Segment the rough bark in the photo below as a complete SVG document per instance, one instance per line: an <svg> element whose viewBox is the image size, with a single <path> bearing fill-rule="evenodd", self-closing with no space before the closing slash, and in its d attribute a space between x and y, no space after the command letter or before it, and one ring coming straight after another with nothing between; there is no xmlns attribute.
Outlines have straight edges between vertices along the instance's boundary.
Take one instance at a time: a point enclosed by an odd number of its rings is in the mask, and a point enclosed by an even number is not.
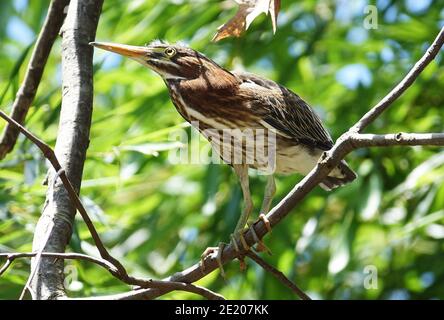
<svg viewBox="0 0 444 320"><path fill-rule="evenodd" d="M84 163L89 142L93 97L93 48L87 44L94 40L103 0L72 0L69 6L67 17L61 31L62 37L62 79L63 97L55 153L76 191L79 192L80 188ZM44 251L53 252L64 252L72 232L72 225L76 210L60 180L54 183L55 173L50 168L49 179L49 186L43 212L36 228L33 244L33 250L37 251L46 243ZM65 296L63 284L64 278L62 261L47 257L43 257L38 265L38 270L31 284L33 299L54 299ZM36 261L33 261L32 269L36 267Z"/></svg>

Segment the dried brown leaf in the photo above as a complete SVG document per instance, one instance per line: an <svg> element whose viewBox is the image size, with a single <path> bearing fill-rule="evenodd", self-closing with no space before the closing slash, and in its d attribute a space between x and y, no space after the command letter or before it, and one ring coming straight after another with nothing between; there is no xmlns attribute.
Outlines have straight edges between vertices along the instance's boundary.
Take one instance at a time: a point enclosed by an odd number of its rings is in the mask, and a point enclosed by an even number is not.
<svg viewBox="0 0 444 320"><path fill-rule="evenodd" d="M263 13L267 14L270 13L274 34L276 31L276 22L280 6L280 0L235 0L239 6L238 10L233 18L223 25L219 27L217 32L211 41L218 41L227 37L233 36L238 37L249 27L256 17Z"/></svg>

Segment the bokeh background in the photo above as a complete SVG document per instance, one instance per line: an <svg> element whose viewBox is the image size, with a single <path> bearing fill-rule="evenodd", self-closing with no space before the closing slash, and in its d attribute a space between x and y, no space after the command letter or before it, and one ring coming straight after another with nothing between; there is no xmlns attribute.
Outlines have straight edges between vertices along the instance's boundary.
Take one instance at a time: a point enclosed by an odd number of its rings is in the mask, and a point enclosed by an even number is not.
<svg viewBox="0 0 444 320"><path fill-rule="evenodd" d="M243 69L268 77L292 89L314 106L335 139L353 124L397 83L420 57L444 24L444 0L312 1L282 1L277 33L273 35L269 18L261 15L242 38L210 42L217 28L233 16L237 8L229 1L196 1L106 0L98 29L97 40L141 45L154 39L185 42L228 68ZM171 103L161 78L134 62L97 50L95 54L95 101L90 146L86 160L81 196L108 248L134 275L161 278L194 264L205 248L227 240L240 213L242 201L241 191L234 175L227 165L172 164L168 159L169 152L176 152L178 145L170 138L178 130L190 131ZM398 147L359 150L349 155L347 160L360 176L353 184L330 193L317 188L264 240L274 253L264 258L285 273L314 299L444 299L444 148ZM13 152L0 162L0 252L30 251L34 228L41 212L46 190L42 183L48 167L39 151L22 136ZM49 1L0 1L0 105L3 110L9 110L26 68L32 46L42 24ZM367 132L442 132L444 127L444 70L442 50L409 91L369 128ZM224 281L217 271L198 282L232 299L295 299L294 294L250 261L247 272L241 272L236 261L226 266L228 280ZM50 144L55 144L61 99L60 38L54 47L36 98L27 119L27 127ZM74 297L119 293L130 289L96 265L68 260L66 269L68 294ZM19 260L0 279L0 298L17 298L29 273L29 260ZM78 218L68 250L96 254L91 239L82 221ZM251 183L256 216L260 206L265 178L252 172ZM276 204L300 179L299 175L277 178ZM376 5L378 9L378 28L364 29L365 5ZM371 289L365 286L370 271L377 270L377 281ZM163 298L199 298L189 293L173 292Z"/></svg>

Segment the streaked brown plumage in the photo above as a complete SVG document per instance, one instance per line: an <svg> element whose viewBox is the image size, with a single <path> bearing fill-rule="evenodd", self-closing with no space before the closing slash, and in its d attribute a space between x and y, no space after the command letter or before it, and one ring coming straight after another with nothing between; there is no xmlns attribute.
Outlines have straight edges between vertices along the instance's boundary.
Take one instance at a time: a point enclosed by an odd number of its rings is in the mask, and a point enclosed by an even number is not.
<svg viewBox="0 0 444 320"><path fill-rule="evenodd" d="M213 131L228 129L259 129L267 135L273 134L276 138L275 146L276 150L274 172L287 174L296 172L306 175L316 164L321 154L333 146L333 141L323 126L320 119L309 105L297 95L288 89L270 80L248 73L229 72L200 53L187 47L159 42L155 42L143 47L139 47L107 43L93 43L94 46L130 57L161 75L168 87L171 98L179 113L190 123L200 123L198 128L204 135L207 129L217 129ZM246 207L236 228L236 232L243 230L253 206L251 201L248 183L248 167L264 170L261 164L263 159L253 157L250 164L246 161L245 141L242 141L243 163L233 163L232 155L225 157L221 155L224 161L232 165L241 182ZM352 181L357 177L343 160L320 185L328 190ZM261 213L267 213L275 190L273 176L270 175L262 207ZM223 142L206 135L210 142L221 151L226 146ZM233 134L233 141L238 138Z"/></svg>

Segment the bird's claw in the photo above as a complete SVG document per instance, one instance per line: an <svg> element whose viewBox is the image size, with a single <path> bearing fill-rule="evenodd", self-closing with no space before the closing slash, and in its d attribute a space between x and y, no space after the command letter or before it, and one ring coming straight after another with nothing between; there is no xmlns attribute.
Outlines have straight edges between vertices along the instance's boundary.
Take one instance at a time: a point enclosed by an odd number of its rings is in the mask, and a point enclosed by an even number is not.
<svg viewBox="0 0 444 320"><path fill-rule="evenodd" d="M230 239L231 237L231 243L232 243L235 250L238 254L238 259L240 263L240 270L245 272L246 268L246 264L244 260L244 256L241 253L235 234L231 234ZM245 251L249 251L250 249L243 235L245 231L246 230L243 230L237 233L237 234L242 245Z"/></svg>
<svg viewBox="0 0 444 320"><path fill-rule="evenodd" d="M261 213L259 216L259 219L263 221L267 230L271 233L272 231L271 224L269 220L265 214Z"/></svg>
<svg viewBox="0 0 444 320"><path fill-rule="evenodd" d="M238 242L237 237L242 245L243 249L243 250L248 251L250 250L250 246L247 243L244 237L244 233L249 229L246 229L238 232L236 232L230 235L231 241L236 252L239 253L241 252Z"/></svg>
<svg viewBox="0 0 444 320"><path fill-rule="evenodd" d="M254 241L257 243L255 250L258 252L266 252L270 255L272 255L272 253L271 251L264 243L259 237L256 232L254 228L254 227L249 224L248 225L251 230Z"/></svg>
<svg viewBox="0 0 444 320"><path fill-rule="evenodd" d="M202 253L200 262L200 266L202 273L205 273L205 259L209 256L216 259L221 275L225 280L226 278L225 273L222 262L222 254L226 243L220 242L218 246L219 247L210 247L208 248ZM213 255L216 254L215 256Z"/></svg>
<svg viewBox="0 0 444 320"><path fill-rule="evenodd" d="M207 248L201 256L200 266L202 273L205 273L205 260L209 255L216 259L218 265L222 276L225 280L226 277L222 262L222 253L226 243L221 242L217 247L211 247ZM233 244L234 249L238 254L238 258L240 262L240 267L241 271L246 270L246 264L244 260L244 256L241 254L241 250L238 243L238 239L241 244L244 251L249 251L251 248L245 239L244 234L248 229L245 229L240 231L236 231L230 235L232 246ZM271 251L263 242L258 236L254 228L249 223L248 225L249 229L251 229L254 240L257 244L255 249L259 252L266 252L271 255ZM269 220L264 214L260 214L259 217L264 223L268 231L271 232L271 225Z"/></svg>

